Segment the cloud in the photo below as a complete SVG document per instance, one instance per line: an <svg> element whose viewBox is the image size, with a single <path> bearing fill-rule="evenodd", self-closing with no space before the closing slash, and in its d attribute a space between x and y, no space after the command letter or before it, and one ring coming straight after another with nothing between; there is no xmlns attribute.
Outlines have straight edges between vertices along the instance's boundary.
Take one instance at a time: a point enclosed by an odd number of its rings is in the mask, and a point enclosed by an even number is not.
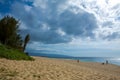
<svg viewBox="0 0 120 80"><path fill-rule="evenodd" d="M60 17L59 20L59 26L62 26L63 31L64 31L69 35L77 36L82 37L89 37L87 36L92 37L94 36L93 31L94 30L97 28L97 24L96 19L93 14L88 13L86 12L75 14L72 12L68 10L67 10L62 13L61 14L59 17Z"/></svg>
<svg viewBox="0 0 120 80"><path fill-rule="evenodd" d="M97 23L96 19L94 15L83 10L79 12L78 10L77 14L74 10L75 9L77 9L77 7L70 6L64 5L62 5L67 3L63 0L60 1L56 0L49 1L47 0L42 1L38 0L36 0L32 2L34 4L30 5L26 4L28 3L15 2L12 6L12 14L16 17L21 20L22 23L22 26L25 26L19 29L22 29L22 32L20 32L24 35L25 34L30 33L32 41L35 41L44 43L48 44L65 43L70 42L75 37L80 37L84 38L89 36L89 37L93 38L94 37L93 30L97 28ZM62 8L65 7L66 6L66 8Z"/></svg>
<svg viewBox="0 0 120 80"><path fill-rule="evenodd" d="M93 13L97 20L98 25L98 29L95 31L96 37L96 38L106 40L106 39L109 40L120 39L118 36L119 36L120 30L119 16L120 12L119 9L120 11L120 1L108 0L109 1L103 0L99 1L95 0L85 0L80 3L82 4L86 7L79 6L81 7L86 11L91 12L89 13Z"/></svg>
<svg viewBox="0 0 120 80"><path fill-rule="evenodd" d="M2 10L2 12L8 12L18 19L20 19L21 25L20 27L21 31L21 35L22 33L23 37L25 36L24 34L30 33L32 41L35 41L43 43L50 44L65 43L70 42L74 39L80 38L84 40L85 39L89 38L90 39L101 39L106 40L119 39L119 35L120 31L119 24L120 26L119 19L120 19L119 12L120 7L117 3L111 4L112 0L109 1L103 0L101 2L94 0L87 0L83 1L77 0L76 1L72 0L29 0L18 0L20 1L15 0L11 0L7 2L5 1L0 1L0 4L3 4L2 7L6 5L9 5L5 7L6 11ZM115 37L112 36L117 36Z"/></svg>
<svg viewBox="0 0 120 80"><path fill-rule="evenodd" d="M102 55L107 56L113 53L115 54L111 55L112 56L119 55L120 49L120 44L119 46L120 40L120 1L110 0L58 0L8 0L0 0L0 17L1 19L4 15L9 14L20 20L20 28L22 37L24 38L27 33L29 33L31 37L30 43L29 43L27 47L27 51L31 52L34 51L38 53L41 51L42 52L66 54L76 56L74 55L83 56L89 55L92 56L104 56Z"/></svg>
<svg viewBox="0 0 120 80"><path fill-rule="evenodd" d="M114 39L119 39L120 37L120 32L115 32L106 36L103 36L103 38L109 40L110 41Z"/></svg>

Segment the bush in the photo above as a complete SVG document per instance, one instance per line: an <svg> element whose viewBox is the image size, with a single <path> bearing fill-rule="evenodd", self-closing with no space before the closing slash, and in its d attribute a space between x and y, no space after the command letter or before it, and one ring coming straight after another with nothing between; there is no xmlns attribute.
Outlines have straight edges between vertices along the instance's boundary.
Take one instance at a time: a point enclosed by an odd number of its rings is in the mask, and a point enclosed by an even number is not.
<svg viewBox="0 0 120 80"><path fill-rule="evenodd" d="M10 47L7 47L1 44L0 45L0 57L3 58L14 60L35 60L33 58L27 55L21 51L14 49Z"/></svg>

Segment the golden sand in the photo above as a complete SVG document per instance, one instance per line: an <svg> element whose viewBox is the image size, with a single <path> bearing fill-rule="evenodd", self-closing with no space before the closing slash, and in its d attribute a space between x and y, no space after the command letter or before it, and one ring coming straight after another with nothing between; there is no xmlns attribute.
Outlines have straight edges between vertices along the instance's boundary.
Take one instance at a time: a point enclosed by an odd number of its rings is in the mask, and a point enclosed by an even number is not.
<svg viewBox="0 0 120 80"><path fill-rule="evenodd" d="M77 63L77 61L73 60L66 60L54 59L38 57L34 57L35 59L35 61L18 61L14 60L0 59L0 80L120 80L120 66L118 66L110 64L106 65L102 65L101 63L97 63L81 62Z"/></svg>

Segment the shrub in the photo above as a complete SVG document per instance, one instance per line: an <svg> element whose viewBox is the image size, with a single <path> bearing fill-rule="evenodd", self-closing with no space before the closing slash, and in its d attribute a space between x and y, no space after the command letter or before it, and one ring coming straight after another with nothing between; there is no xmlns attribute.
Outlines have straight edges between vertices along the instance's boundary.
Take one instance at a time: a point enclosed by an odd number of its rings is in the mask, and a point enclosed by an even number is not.
<svg viewBox="0 0 120 80"><path fill-rule="evenodd" d="M19 51L19 50L8 47L4 46L0 44L0 57L3 58L14 60L35 60L33 58L27 55L21 51Z"/></svg>

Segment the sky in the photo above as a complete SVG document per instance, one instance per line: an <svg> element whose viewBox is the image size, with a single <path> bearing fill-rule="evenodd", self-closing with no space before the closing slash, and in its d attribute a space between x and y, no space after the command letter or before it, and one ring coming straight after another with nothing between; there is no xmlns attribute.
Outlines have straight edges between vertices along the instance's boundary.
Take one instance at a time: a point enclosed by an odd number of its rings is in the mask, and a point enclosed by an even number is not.
<svg viewBox="0 0 120 80"><path fill-rule="evenodd" d="M120 0L0 0L0 19L4 17L2 16L10 15L14 17L19 20L20 24L19 29L21 30L20 33L24 39L25 35L29 33L31 38L26 51L34 53L44 53L57 54L61 54L80 57L86 56L87 57L120 57Z"/></svg>

